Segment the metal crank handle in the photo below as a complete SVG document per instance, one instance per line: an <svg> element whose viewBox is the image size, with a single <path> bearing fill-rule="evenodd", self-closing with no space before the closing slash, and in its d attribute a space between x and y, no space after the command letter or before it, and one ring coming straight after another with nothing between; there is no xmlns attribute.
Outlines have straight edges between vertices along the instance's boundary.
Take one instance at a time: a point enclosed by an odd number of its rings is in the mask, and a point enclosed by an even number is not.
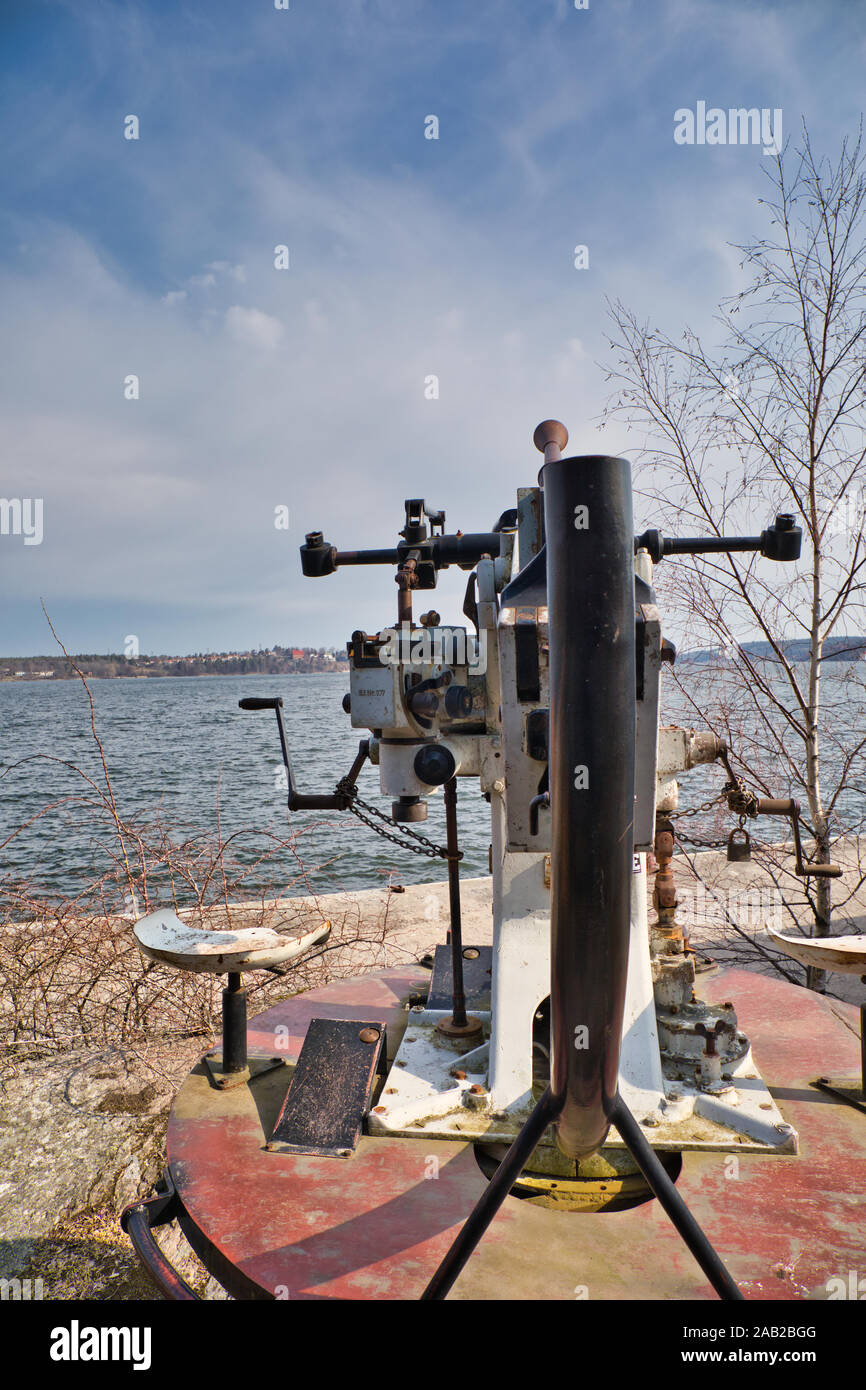
<svg viewBox="0 0 866 1390"><path fill-rule="evenodd" d="M274 709L276 716L283 760L287 775L288 787L288 808L293 811L300 810L345 810L351 806L355 794L354 785L362 767L369 754L369 740L361 740L358 753L347 776L341 780L341 789L329 794L302 794L297 789L282 716L282 697L246 697L238 701L240 709L251 711Z"/></svg>
<svg viewBox="0 0 866 1390"><path fill-rule="evenodd" d="M757 800L757 814L782 815L790 818L793 830L796 856L795 875L802 877L814 877L837 878L842 875L842 868L838 865L830 863L811 863L803 859L800 832L800 806L796 800L790 799L763 798Z"/></svg>

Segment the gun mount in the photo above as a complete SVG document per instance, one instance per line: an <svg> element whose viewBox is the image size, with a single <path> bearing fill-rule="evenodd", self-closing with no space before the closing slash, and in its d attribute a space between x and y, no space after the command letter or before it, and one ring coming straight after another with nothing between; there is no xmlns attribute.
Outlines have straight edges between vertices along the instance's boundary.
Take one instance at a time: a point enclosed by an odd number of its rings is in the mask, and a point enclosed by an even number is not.
<svg viewBox="0 0 866 1390"><path fill-rule="evenodd" d="M296 1235L282 1263L257 1237L231 1238L214 1267L241 1296L259 1296L280 1269L294 1289L306 1218L285 1205L315 1172L318 1232L334 1232L342 1158L355 1165L352 1193L371 1183L384 1205L410 1203L412 1233L427 1230L423 1192L412 1174L420 1156L449 1165L436 1239L415 1235L424 1253L412 1287L427 1299L445 1297L512 1190L540 1204L552 1215L657 1197L713 1287L725 1299L743 1295L675 1184L685 1155L750 1154L767 1161L797 1154L798 1136L762 1078L732 1001L698 998L694 960L678 922L672 864L679 781L693 769L720 760L729 776L725 794L735 815L784 814L795 828L799 873L832 874L837 868L802 861L796 802L754 798L732 771L726 746L710 731L659 726L662 667L674 660L653 590L653 565L676 554L739 550L790 563L800 554L800 530L783 514L758 537L669 540L653 529L634 535L630 464L605 455L561 457L569 436L559 421L544 421L534 435L545 460L536 486L523 488L490 532L445 534L445 514L410 498L395 547L342 552L311 530L300 550L303 574L317 579L358 564L392 567L397 585L396 620L373 633L353 631L345 712L363 738L351 769L330 793L298 791L278 698L241 700L243 710L274 710L287 774L289 808L352 812L392 840L448 862L450 941L437 949L430 986L419 995L417 973L369 978L280 1005L254 1024L260 1039L280 1016L302 1031L293 1076L260 1143L264 1101L244 1110L246 1190L276 1204ZM474 780L490 805L493 947L463 944L456 789L460 778ZM178 1098L172 1143L184 1186L176 1201L207 1207L210 1176L197 1186L197 1165L207 1167L196 1116L214 1116L205 1081L191 1081ZM444 625L435 609L413 618L413 592L435 588L439 571L451 565L471 571L463 608L471 628ZM431 796L445 797L447 844L437 847L418 831ZM376 768L391 817L360 799L359 778L368 761ZM189 1217L204 1249L215 1247L214 1220ZM649 851L657 858L652 925L647 912ZM137 1245L158 1265L143 1230L150 1218L137 1207ZM373 1220L367 1263L386 1258ZM354 1289L355 1254L333 1276ZM402 1018L393 993L398 977L409 1003ZM476 1160L468 1178L460 1157L468 1148ZM151 1225L176 1208L163 1200ZM271 1069L255 1085L275 1086Z"/></svg>

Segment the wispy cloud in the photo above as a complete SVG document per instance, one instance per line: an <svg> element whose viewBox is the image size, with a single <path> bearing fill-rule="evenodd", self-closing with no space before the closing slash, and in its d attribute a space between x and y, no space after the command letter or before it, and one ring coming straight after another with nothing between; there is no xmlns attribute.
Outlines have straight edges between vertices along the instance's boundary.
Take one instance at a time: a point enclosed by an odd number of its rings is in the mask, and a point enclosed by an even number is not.
<svg viewBox="0 0 866 1390"><path fill-rule="evenodd" d="M355 0L283 12L232 5L230 2L30 6L7 46L8 80L0 94L7 212L0 222L0 283L9 361L0 390L6 426L4 489L45 495L43 545L0 551L5 594L0 652L45 647L38 596L68 604L71 642L90 651L118 644L134 605L144 650L233 645L259 640L342 641L354 625L380 626L390 615L391 594L375 572L311 584L300 577L296 548L314 525L345 547L393 542L406 493L425 492L456 527L484 529L538 469L530 432L545 414L565 417L576 448L597 451L606 294L618 295L673 330L684 321L702 329L739 272L728 243L760 228L760 152L679 149L672 140L673 110L703 95L724 105L784 106L788 132L804 110L830 145L857 119L839 93L859 91L858 47L827 48L828 7L760 5L670 0L659 6L608 0L580 13L562 0L540 10L495 0L427 5L415 0ZM436 605L456 617L466 576L448 573ZM140 116L140 140L124 140L123 119ZM275 506L289 506L292 530L273 527ZM440 117L439 141L423 138L428 113ZM589 246L589 269L574 268L575 244ZM633 438L608 432L603 448L630 447ZM438 400L424 396L429 377L439 378ZM127 378L138 378L138 398L126 398ZM282 245L290 251L289 269L276 268Z"/></svg>

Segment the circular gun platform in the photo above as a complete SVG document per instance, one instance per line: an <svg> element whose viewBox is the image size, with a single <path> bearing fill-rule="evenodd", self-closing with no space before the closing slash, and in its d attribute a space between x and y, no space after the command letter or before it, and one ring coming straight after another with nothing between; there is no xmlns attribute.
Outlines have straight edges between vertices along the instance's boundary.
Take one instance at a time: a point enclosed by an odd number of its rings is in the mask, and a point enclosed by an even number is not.
<svg viewBox="0 0 866 1390"><path fill-rule="evenodd" d="M268 1152L265 1146L288 1086L289 1068L278 1069L230 1092L217 1092L199 1064L178 1093L168 1127L170 1173L186 1212L180 1224L208 1268L236 1297L267 1299L418 1299L487 1183L470 1144L429 1139L362 1137L351 1159ZM756 1059L784 1118L800 1132L800 1152L796 1157L687 1151L677 1187L748 1299L827 1298L827 1282L862 1266L866 1244L866 1116L810 1085L819 1072L853 1070L859 1062L859 1017L856 1008L747 971L726 970L703 980L701 993L712 1003L735 998L741 1025L751 1038ZM505 1300L690 1300L716 1297L656 1200L628 1210L589 1214L554 1210L509 1196L457 1283L451 1298ZM419 966L383 971L335 984L279 1003L249 1023L250 1053L281 1051L290 1065L297 1058L311 1018L355 1019L387 1026L389 1056L393 1056L408 1017L402 1004L430 980Z"/></svg>

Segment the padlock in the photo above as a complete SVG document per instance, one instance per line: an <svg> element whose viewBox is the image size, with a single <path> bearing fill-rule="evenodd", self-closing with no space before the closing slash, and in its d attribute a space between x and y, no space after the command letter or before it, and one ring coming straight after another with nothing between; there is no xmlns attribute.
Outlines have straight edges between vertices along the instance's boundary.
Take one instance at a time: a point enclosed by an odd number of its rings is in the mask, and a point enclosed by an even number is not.
<svg viewBox="0 0 866 1390"><path fill-rule="evenodd" d="M751 862L751 843L749 833L741 826L740 826L732 830L728 838L726 857L728 862Z"/></svg>

